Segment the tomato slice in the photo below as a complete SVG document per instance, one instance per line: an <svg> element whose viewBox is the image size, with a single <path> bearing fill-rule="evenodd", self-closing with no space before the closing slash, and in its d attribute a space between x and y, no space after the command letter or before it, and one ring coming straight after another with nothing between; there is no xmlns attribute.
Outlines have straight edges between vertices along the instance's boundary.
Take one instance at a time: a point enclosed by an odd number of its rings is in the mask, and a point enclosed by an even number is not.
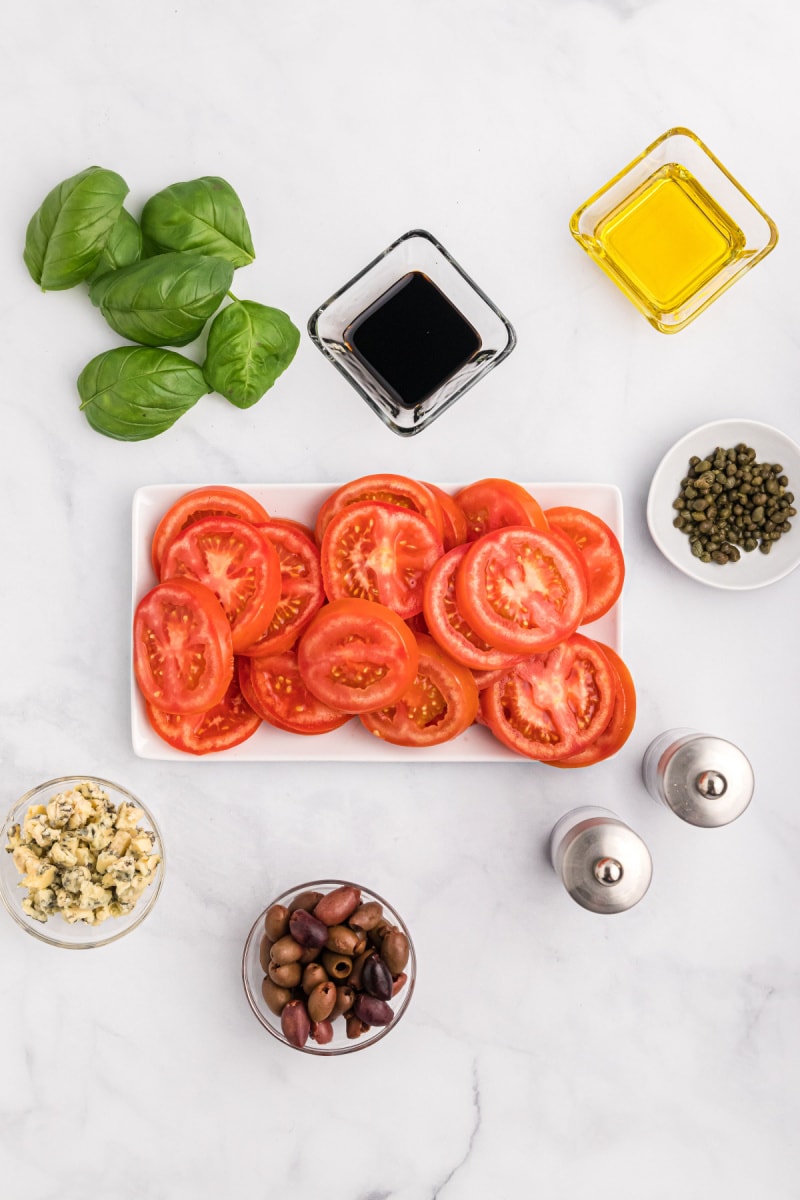
<svg viewBox="0 0 800 1200"><path fill-rule="evenodd" d="M361 714L360 719L369 732L392 744L404 746L433 746L452 740L470 726L477 715L479 703L477 687L469 669L457 663L443 652L432 638L425 635L417 635L419 658L415 679L396 702L369 713Z"/></svg>
<svg viewBox="0 0 800 1200"><path fill-rule="evenodd" d="M239 651L243 654L260 656L279 653L293 646L299 635L325 600L319 551L311 533L300 524L279 519L273 519L256 527L269 538L279 558L281 588L278 603L266 632L254 642Z"/></svg>
<svg viewBox="0 0 800 1200"><path fill-rule="evenodd" d="M506 527L489 533L471 545L456 573L455 591L459 608L470 625L490 645L510 653L522 654L537 653L550 648L572 634L581 622L585 608L587 589L585 572L577 550L566 538L529 527Z"/></svg>
<svg viewBox="0 0 800 1200"><path fill-rule="evenodd" d="M467 538L467 522L463 511L452 496L436 485L429 482L425 485L431 490L440 504L443 520L443 543L445 551L465 542Z"/></svg>
<svg viewBox="0 0 800 1200"><path fill-rule="evenodd" d="M463 616L456 595L456 574L469 549L469 544L463 544L455 547L438 560L428 575L424 593L424 613L429 631L441 647L455 660L475 670L485 671L499 669L505 670L518 661L521 656L496 649L478 635Z"/></svg>
<svg viewBox="0 0 800 1200"><path fill-rule="evenodd" d="M361 502L348 505L330 519L322 539L321 560L326 594L331 600L349 597L369 600L387 606L406 619L422 611L425 577L443 552L441 538L430 523L416 512L379 502Z"/></svg>
<svg viewBox="0 0 800 1200"><path fill-rule="evenodd" d="M291 649L268 656L236 659L240 686L249 703L257 714L272 725L286 731L304 735L315 735L329 732L339 727L351 719L351 715L332 708L320 700L310 692L303 681L298 668L296 650Z"/></svg>
<svg viewBox="0 0 800 1200"><path fill-rule="evenodd" d="M547 509L545 514L550 525L564 533L578 548L585 563L588 585L587 607L583 619L584 624L595 621L608 612L619 597L623 586L625 570L623 554L617 537L607 524L595 514L580 508L564 506Z"/></svg>
<svg viewBox="0 0 800 1200"><path fill-rule="evenodd" d="M233 678L221 702L202 713L182 715L164 712L148 704L146 708L148 718L153 729L163 740L175 748L196 755L224 751L242 743L252 736L262 723L261 717L255 713L242 694L235 672Z"/></svg>
<svg viewBox="0 0 800 1200"><path fill-rule="evenodd" d="M303 681L312 693L331 707L347 713L360 713L394 703L412 682L417 670L418 650L413 633L391 609L371 601L359 599L339 599L322 607L301 636L297 649L297 661Z"/></svg>
<svg viewBox="0 0 800 1200"><path fill-rule="evenodd" d="M213 515L230 515L254 523L267 521L270 515L252 496L238 488L222 485L204 487L187 492L164 514L155 531L151 551L152 563L156 576L160 577L161 560L166 547L175 535L194 521Z"/></svg>
<svg viewBox="0 0 800 1200"><path fill-rule="evenodd" d="M161 568L162 580L178 577L196 579L215 593L229 619L233 636L233 650L238 653L265 634L276 609L281 592L281 571L277 552L267 537L254 526L236 517L212 516L194 521L172 539L164 552Z"/></svg>
<svg viewBox="0 0 800 1200"><path fill-rule="evenodd" d="M608 659L597 644L582 635L575 634L548 652L531 656L515 666L504 677L481 692L482 716L496 737L505 745L529 758L545 761L572 757L590 745L608 725L616 697L618 679Z"/></svg>
<svg viewBox="0 0 800 1200"><path fill-rule="evenodd" d="M190 579L173 580L157 585L140 600L135 611L133 627L133 663L136 680L146 701L161 710L180 714L201 713L222 701L233 675L233 651L230 625L216 596L200 583Z"/></svg>
<svg viewBox="0 0 800 1200"><path fill-rule="evenodd" d="M543 530L547 530L547 521L540 505L521 485L503 478L490 478L474 482L456 493L455 500L464 513L467 526L467 540L471 542L494 530L508 526L529 526Z"/></svg>
<svg viewBox="0 0 800 1200"><path fill-rule="evenodd" d="M553 766L568 768L587 766L606 759L617 753L628 739L635 723L636 709L636 694L632 677L626 665L619 655L610 647L602 643L597 643L616 674L616 695L611 717L606 727L591 745L570 758L552 762Z"/></svg>
<svg viewBox="0 0 800 1200"><path fill-rule="evenodd" d="M406 476L391 474L373 474L358 478L339 487L319 508L316 525L316 537L320 544L330 519L348 505L370 501L389 504L418 513L431 523L441 540L443 535L443 518L441 506L430 486Z"/></svg>

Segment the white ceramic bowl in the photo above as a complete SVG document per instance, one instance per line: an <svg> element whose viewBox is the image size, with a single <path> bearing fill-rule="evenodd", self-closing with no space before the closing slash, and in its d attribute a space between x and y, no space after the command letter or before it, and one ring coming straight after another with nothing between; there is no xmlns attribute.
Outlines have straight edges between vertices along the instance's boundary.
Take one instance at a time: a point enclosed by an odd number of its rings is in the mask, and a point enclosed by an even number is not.
<svg viewBox="0 0 800 1200"><path fill-rule="evenodd" d="M695 455L703 458L719 446L727 449L742 442L756 450L757 460L780 464L789 481L787 490L800 496L800 447L780 430L759 422L745 419L732 419L705 424L691 431L672 446L662 459L653 477L647 503L647 523L655 543L669 561L688 576L704 584L724 589L745 590L766 586L786 576L800 564L800 519L789 518L793 528L773 544L769 555L757 549L746 553L742 551L739 561L722 565L703 563L692 555L688 536L673 525L676 514L673 503L680 491L681 480L687 475L690 458Z"/></svg>

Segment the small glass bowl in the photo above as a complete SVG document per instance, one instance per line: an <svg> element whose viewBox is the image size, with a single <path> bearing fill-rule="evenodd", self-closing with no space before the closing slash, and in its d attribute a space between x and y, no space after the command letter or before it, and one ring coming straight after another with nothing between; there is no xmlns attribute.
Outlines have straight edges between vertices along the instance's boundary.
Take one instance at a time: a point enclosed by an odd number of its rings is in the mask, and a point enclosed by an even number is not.
<svg viewBox="0 0 800 1200"><path fill-rule="evenodd" d="M662 334L680 331L775 247L778 237L776 225L696 135L686 128L678 127L667 131L580 207L571 217L570 230L578 242Z"/></svg>
<svg viewBox="0 0 800 1200"><path fill-rule="evenodd" d="M136 928L151 911L160 893L165 871L164 847L160 831L153 815L141 801L126 789L108 780L87 775L54 778L31 789L11 807L0 832L0 898L11 916L23 930L47 944L67 949L90 949L114 942ZM27 915L20 905L26 894L19 886L22 877L13 863L12 855L5 850L11 825L20 824L31 806L48 803L58 793L68 791L84 781L102 787L116 807L125 802L142 809L144 815L137 827L155 834L154 850L161 858L154 879L129 913L116 917L110 917L99 925L89 925L82 921L68 923L58 912L42 924Z"/></svg>
<svg viewBox="0 0 800 1200"><path fill-rule="evenodd" d="M272 900L254 922L245 943L242 965L244 990L251 1009L262 1026L279 1041L292 1049L319 1056L332 1056L350 1053L374 1045L395 1028L406 1010L413 994L416 977L416 957L410 933L401 918L382 897L360 885L361 903L376 901L382 905L386 920L400 929L408 939L409 957L405 970L407 980L402 990L389 1002L395 1014L392 1022L385 1026L375 1026L367 1033L356 1039L347 1039L344 1017L333 1020L334 1038L329 1044L319 1045L310 1039L303 1047L293 1046L286 1038L281 1027L281 1019L269 1009L262 995L261 986L264 975L260 960L260 945L265 932L264 922L267 911L275 904L284 904L288 907L294 897L304 891L318 891L326 894L351 881L327 879L304 883L287 890Z"/></svg>
<svg viewBox="0 0 800 1200"><path fill-rule="evenodd" d="M423 230L412 230L400 237L316 310L307 323L310 337L325 356L335 365L389 428L402 437L418 434L511 352L516 343L516 333L507 319L431 234ZM347 335L357 320L411 273L425 277L454 309L475 335L476 349L425 397L409 407L398 401L398 394L355 350Z"/></svg>

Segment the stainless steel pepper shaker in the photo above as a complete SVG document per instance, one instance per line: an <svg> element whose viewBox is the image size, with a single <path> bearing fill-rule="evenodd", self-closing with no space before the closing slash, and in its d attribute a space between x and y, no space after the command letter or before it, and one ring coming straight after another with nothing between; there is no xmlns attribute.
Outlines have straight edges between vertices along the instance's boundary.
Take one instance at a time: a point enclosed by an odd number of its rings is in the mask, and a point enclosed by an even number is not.
<svg viewBox="0 0 800 1200"><path fill-rule="evenodd" d="M652 797L669 808L681 819L695 826L711 828L725 825L739 817L749 804L754 790L754 773L749 760L737 746L721 738L691 730L678 728L665 731L651 742L643 757L642 772L645 786Z"/></svg>
<svg viewBox="0 0 800 1200"><path fill-rule="evenodd" d="M584 908L597 913L617 913L633 907L646 893L652 879L652 860L646 845L638 835L606 808L582 807L571 811L561 818L552 830L550 841L551 862L569 895Z"/></svg>

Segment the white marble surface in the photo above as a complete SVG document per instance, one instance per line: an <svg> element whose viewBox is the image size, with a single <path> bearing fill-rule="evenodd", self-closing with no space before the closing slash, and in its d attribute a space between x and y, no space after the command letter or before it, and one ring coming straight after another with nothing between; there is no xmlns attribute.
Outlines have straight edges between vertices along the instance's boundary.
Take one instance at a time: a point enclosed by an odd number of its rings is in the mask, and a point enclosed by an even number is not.
<svg viewBox="0 0 800 1200"><path fill-rule="evenodd" d="M46 948L0 914L0 1195L27 1199L210 1200L233 1194L306 1200L475 1200L592 1195L790 1200L798 1195L798 1125L800 829L795 768L799 574L763 591L735 594L701 587L666 564L649 539L643 515L648 482L665 448L694 425L734 415L764 420L799 438L797 63L800 10L787 0L424 0L402 3L111 3L34 0L5 14L0 79L4 110L2 479L5 486L1 746L5 805L36 782L78 770L110 776L140 793L161 817L172 861L156 911L130 939L83 956ZM442 765L161 763L136 759L130 746L128 680L130 509L134 488L149 483L335 481L383 467L430 479L509 478L614 482L623 490L626 518L625 652L639 689L638 726L619 758L578 774L519 764ZM270 395L246 413L208 396L167 435L133 446L101 439L79 414L73 380L89 358L117 341L80 292L39 294L20 261L26 221L51 185L96 161L128 179L133 209L167 183L208 173L227 176L245 201L259 255L239 290L289 311L301 327L317 304L401 232L427 226L509 315L520 337L514 355L420 437L404 441L387 431L305 337L295 363ZM570 239L571 211L668 126L691 126L777 220L779 248L686 331L671 339L655 333ZM271 892L324 874L360 878L392 900L413 928L420 964L416 996L400 1027L372 1051L320 1063L270 1041L247 1010L238 975L244 934ZM674 724L709 729L744 746L756 767L757 797L741 821L717 832L690 829L648 800L639 780L640 757L653 736ZM652 889L638 908L615 918L594 917L570 902L544 859L548 831L563 811L587 801L613 808L649 841L656 866Z"/></svg>

